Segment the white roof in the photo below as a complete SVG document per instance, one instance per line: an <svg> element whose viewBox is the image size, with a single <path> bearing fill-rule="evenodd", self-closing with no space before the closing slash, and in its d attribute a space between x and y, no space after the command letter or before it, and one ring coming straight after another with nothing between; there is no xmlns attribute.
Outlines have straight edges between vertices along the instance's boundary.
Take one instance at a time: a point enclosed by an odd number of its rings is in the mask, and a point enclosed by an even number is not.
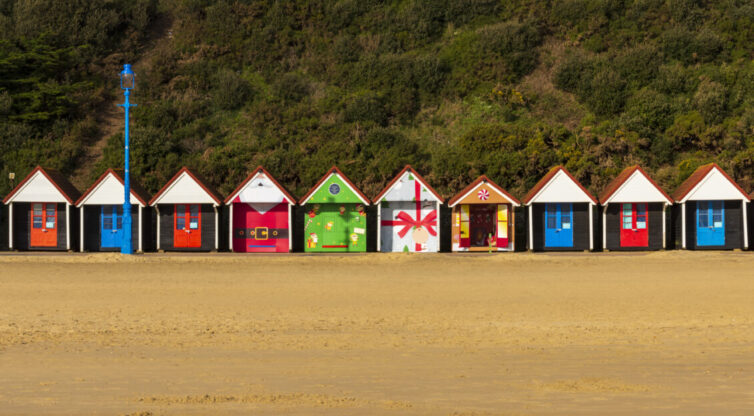
<svg viewBox="0 0 754 416"><path fill-rule="evenodd" d="M153 201L151 205L162 204L207 204L218 205L214 198L186 171L183 171L179 177L175 180Z"/></svg>
<svg viewBox="0 0 754 416"><path fill-rule="evenodd" d="M567 174L565 173L563 169L559 169L555 174L539 191L527 204L538 203L586 203L595 204L588 194Z"/></svg>
<svg viewBox="0 0 754 416"><path fill-rule="evenodd" d="M77 205L77 207L84 205L116 205L123 204L124 196L124 186L116 176L112 172L108 172L106 176L98 183L96 187L83 198ZM130 199L131 204L144 206L135 196L132 189Z"/></svg>
<svg viewBox="0 0 754 416"><path fill-rule="evenodd" d="M612 195L602 204L615 203L620 203L624 202L628 203L639 202L661 202L672 205L672 201L665 196L643 173L640 169L636 169L627 180L625 180L617 190L612 193Z"/></svg>
<svg viewBox="0 0 754 416"><path fill-rule="evenodd" d="M749 200L748 196L740 191L717 167L713 167L701 181L690 191L686 195L681 201L682 204L687 201L722 200Z"/></svg>
<svg viewBox="0 0 754 416"><path fill-rule="evenodd" d="M37 170L23 185L19 190L14 193L12 197L7 200L6 204L14 202L45 202L68 203L66 198L41 170Z"/></svg>

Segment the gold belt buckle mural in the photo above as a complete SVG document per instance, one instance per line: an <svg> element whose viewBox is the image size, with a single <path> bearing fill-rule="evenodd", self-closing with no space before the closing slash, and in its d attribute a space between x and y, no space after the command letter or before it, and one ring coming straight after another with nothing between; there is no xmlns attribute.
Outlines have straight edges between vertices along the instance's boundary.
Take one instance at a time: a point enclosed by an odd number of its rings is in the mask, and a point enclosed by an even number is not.
<svg viewBox="0 0 754 416"><path fill-rule="evenodd" d="M264 240L268 239L268 228L266 227L256 227L254 230L254 235L255 239L260 240Z"/></svg>

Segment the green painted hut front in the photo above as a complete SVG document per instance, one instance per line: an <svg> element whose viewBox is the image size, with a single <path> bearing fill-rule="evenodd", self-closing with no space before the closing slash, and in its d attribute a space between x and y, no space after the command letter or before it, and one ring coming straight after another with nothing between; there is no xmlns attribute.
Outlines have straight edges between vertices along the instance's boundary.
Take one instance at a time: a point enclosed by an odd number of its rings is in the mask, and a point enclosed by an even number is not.
<svg viewBox="0 0 754 416"><path fill-rule="evenodd" d="M333 167L300 201L300 205L304 208L304 248L306 252L365 252L367 248L367 208L369 200L337 167Z"/></svg>

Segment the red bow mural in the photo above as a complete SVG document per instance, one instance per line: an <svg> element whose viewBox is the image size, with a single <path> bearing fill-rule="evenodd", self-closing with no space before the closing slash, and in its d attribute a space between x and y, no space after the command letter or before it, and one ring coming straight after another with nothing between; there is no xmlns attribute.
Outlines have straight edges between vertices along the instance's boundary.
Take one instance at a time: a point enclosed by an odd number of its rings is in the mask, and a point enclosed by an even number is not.
<svg viewBox="0 0 754 416"><path fill-rule="evenodd" d="M415 218L405 211L400 211L396 216L397 220L383 220L380 224L388 226L399 226L404 227L398 231L398 237L403 238L413 227L425 229L430 235L437 236L436 228L437 222L437 211L434 209L423 218L421 214L421 186L419 182L415 180L415 197L416 205ZM415 243L415 251L421 251L421 243Z"/></svg>

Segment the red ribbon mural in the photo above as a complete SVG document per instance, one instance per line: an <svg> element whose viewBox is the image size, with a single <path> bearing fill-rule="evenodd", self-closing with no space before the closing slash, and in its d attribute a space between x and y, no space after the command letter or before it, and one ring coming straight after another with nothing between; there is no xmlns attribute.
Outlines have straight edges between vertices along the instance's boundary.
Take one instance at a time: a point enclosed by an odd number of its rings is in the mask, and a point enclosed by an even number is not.
<svg viewBox="0 0 754 416"><path fill-rule="evenodd" d="M384 220L380 223L385 226L396 226L403 227L398 232L398 236L401 238L405 237L409 230L415 227L418 230L422 229L429 233L429 235L436 236L437 234L435 227L437 226L437 211L434 209L422 219L421 206L421 185L418 181L414 181L415 185L415 200L416 204L415 217L404 211L400 211L396 216L397 220ZM415 237L415 251L421 251L421 245L425 240L421 242L417 242Z"/></svg>

